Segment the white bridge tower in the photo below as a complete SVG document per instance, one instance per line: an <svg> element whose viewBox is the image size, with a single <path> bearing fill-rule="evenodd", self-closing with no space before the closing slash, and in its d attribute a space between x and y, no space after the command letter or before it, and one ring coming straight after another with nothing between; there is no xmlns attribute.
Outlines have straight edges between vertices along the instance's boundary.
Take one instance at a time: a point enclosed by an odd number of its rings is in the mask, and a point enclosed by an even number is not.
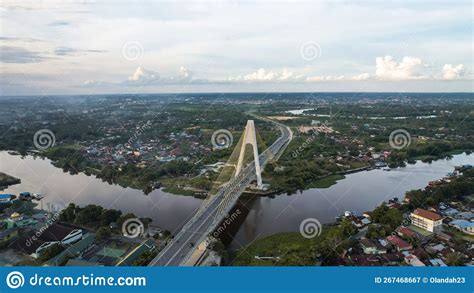
<svg viewBox="0 0 474 293"><path fill-rule="evenodd" d="M237 176L241 172L245 151L246 145L248 144L252 145L254 158L255 168L257 179L257 185L260 189L262 186L261 167L260 165L257 146L255 127L253 120L248 120L243 135L243 139L237 166L235 176Z"/></svg>

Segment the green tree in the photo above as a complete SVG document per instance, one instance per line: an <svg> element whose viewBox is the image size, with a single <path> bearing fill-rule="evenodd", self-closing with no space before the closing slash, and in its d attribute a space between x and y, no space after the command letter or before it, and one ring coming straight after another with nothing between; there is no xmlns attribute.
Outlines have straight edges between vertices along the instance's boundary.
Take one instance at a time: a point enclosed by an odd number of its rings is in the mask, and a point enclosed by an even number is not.
<svg viewBox="0 0 474 293"><path fill-rule="evenodd" d="M111 232L110 228L105 226L102 226L98 228L96 232L96 236L98 240L102 240L107 238L111 236Z"/></svg>
<svg viewBox="0 0 474 293"><path fill-rule="evenodd" d="M448 264L450 266L462 266L465 262L463 259L463 255L457 252L452 252L446 255L446 264Z"/></svg>
<svg viewBox="0 0 474 293"><path fill-rule="evenodd" d="M56 243L44 249L40 254L40 260L43 261L49 260L51 258L57 255L66 249L61 245L62 244Z"/></svg>
<svg viewBox="0 0 474 293"><path fill-rule="evenodd" d="M111 224L109 223L116 222L117 222L120 217L122 213L120 210L110 209L106 210L103 210L100 217L100 222L101 226L107 226Z"/></svg>

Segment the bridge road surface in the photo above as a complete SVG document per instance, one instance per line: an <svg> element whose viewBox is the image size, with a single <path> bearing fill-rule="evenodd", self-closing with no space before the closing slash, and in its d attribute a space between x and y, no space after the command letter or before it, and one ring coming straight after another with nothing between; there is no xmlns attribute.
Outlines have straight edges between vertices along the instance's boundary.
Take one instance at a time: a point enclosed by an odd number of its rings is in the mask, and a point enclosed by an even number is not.
<svg viewBox="0 0 474 293"><path fill-rule="evenodd" d="M238 176L233 178L222 187L218 191L214 197L204 204L196 214L184 225L182 229L149 264L149 266L176 266L183 265L200 243L204 241L217 227L226 215L234 205L239 196L243 193L248 185L256 176L254 163L252 162L246 166ZM268 160L274 157L278 158L287 146L292 137L291 130L287 126L271 121L271 122L278 125L282 134L272 145L259 156L259 161L263 169ZM234 200L230 201L229 197Z"/></svg>

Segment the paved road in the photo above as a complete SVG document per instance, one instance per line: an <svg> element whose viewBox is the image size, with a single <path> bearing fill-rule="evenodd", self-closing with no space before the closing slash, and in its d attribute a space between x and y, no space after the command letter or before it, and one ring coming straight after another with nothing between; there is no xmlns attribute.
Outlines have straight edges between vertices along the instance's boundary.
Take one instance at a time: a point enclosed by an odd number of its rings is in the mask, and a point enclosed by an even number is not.
<svg viewBox="0 0 474 293"><path fill-rule="evenodd" d="M185 224L183 228L157 256L157 257L150 262L149 266L178 266L184 264L199 244L205 240L207 236L215 230L222 220L230 211L237 201L238 197L242 194L251 181L255 180L255 167L253 162L246 166L238 176L231 179L226 185L219 189L215 196L204 204L196 214ZM282 134L272 145L259 156L260 163L263 168L268 161L273 158L277 160L292 138L292 132L288 127L276 122L260 117L256 117L276 124L279 127Z"/></svg>

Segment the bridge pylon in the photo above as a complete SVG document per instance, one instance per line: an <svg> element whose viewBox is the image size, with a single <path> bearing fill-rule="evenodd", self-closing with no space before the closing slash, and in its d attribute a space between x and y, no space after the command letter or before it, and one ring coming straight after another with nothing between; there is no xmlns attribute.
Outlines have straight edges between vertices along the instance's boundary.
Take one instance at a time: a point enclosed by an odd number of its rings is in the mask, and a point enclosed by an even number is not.
<svg viewBox="0 0 474 293"><path fill-rule="evenodd" d="M246 145L248 144L252 145L254 158L255 168L257 179L257 185L260 189L263 186L262 181L261 172L261 168L258 153L255 128L254 120L248 120L244 131L243 136L242 144L235 174L237 177L241 171L243 163L245 152Z"/></svg>

